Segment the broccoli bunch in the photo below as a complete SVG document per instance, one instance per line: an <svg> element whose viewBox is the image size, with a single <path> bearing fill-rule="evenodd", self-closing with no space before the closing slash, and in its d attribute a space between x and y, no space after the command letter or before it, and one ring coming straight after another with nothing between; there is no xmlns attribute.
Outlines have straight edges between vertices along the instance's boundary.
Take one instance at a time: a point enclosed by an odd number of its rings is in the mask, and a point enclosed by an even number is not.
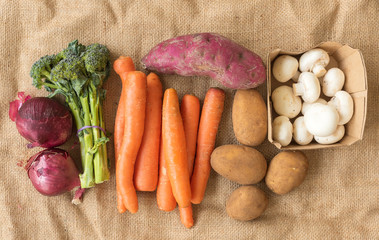
<svg viewBox="0 0 379 240"><path fill-rule="evenodd" d="M57 94L61 94L65 96L66 102L70 108L75 120L77 129L85 128L78 133L81 151L83 171L80 175L81 187L86 188L92 187L99 183L109 180L110 173L107 155L106 142L109 141L102 129L105 128L103 117L102 104L105 97L105 91L102 87L109 75L110 69L110 53L106 46L97 43L86 46L80 44L75 40L68 44L67 48L56 54L43 56L39 60L35 62L31 68L30 75L33 79L33 85L39 89L43 86L49 92L51 97Z"/></svg>

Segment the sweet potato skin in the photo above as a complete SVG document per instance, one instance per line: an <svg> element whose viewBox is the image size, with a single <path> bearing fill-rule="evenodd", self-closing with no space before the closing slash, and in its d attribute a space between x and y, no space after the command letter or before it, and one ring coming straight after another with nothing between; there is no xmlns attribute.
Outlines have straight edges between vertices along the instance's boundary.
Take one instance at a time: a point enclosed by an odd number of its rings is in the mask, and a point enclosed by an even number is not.
<svg viewBox="0 0 379 240"><path fill-rule="evenodd" d="M141 62L146 69L166 74L176 74L186 76L205 75L217 80L226 87L234 89L243 89L254 88L265 82L266 78L265 68L260 57L256 54L248 49L225 37L214 33L200 33L196 34L186 35L176 37L162 42L151 49L147 55L142 58Z"/></svg>

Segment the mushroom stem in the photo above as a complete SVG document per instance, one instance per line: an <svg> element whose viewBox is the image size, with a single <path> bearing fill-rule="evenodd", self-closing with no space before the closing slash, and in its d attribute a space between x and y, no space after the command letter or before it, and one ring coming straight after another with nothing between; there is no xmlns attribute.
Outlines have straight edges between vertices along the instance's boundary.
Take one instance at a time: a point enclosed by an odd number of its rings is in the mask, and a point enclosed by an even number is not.
<svg viewBox="0 0 379 240"><path fill-rule="evenodd" d="M312 70L312 71L315 75L317 77L321 77L325 75L326 71L326 69L321 65L315 65Z"/></svg>
<svg viewBox="0 0 379 240"><path fill-rule="evenodd" d="M300 57L299 62L299 68L301 72L313 72L316 76L317 77L322 77L326 72L325 68L329 63L330 59L328 53L324 50L319 48L315 48L310 50L306 52Z"/></svg>
<svg viewBox="0 0 379 240"><path fill-rule="evenodd" d="M293 84L293 91L295 96L302 96L304 93L305 92L304 85L299 83L295 83L297 84Z"/></svg>
<svg viewBox="0 0 379 240"><path fill-rule="evenodd" d="M313 73L309 72L304 72L300 74L298 81L298 83L294 84L293 85L294 96L301 96L304 101L305 102L310 103L314 102L319 98L320 94L320 84L318 79Z"/></svg>

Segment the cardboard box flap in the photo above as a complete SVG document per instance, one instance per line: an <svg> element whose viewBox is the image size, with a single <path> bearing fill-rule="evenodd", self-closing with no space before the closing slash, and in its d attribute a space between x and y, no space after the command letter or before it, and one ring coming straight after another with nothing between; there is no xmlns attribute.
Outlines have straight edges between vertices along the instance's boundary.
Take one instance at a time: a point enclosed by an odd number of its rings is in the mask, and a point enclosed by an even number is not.
<svg viewBox="0 0 379 240"><path fill-rule="evenodd" d="M364 92L360 92L351 94L352 97L354 102L354 113L352 118L346 125L346 135L352 136L358 139L362 139L363 137L364 128L366 120L367 98L367 91L362 91Z"/></svg>
<svg viewBox="0 0 379 240"><path fill-rule="evenodd" d="M337 50L333 56L339 63L339 67L345 74L345 81L344 90L350 93L353 93L367 90L367 76L365 67L362 55L359 50L355 50L351 52L349 51L351 54L347 55L343 50L349 50L345 46L338 50Z"/></svg>

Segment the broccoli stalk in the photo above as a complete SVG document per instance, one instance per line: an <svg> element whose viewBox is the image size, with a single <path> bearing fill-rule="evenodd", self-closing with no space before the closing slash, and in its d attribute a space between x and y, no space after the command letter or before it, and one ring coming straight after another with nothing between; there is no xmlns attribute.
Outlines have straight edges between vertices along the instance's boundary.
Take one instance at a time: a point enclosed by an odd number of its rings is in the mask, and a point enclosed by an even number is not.
<svg viewBox="0 0 379 240"><path fill-rule="evenodd" d="M67 103L74 117L77 130L87 126L97 126L104 129L105 125L103 118L102 104L105 97L105 90L101 87L109 76L110 66L110 56L109 51L104 45L98 44L94 44L86 46L80 44L75 40L69 44L67 48L55 55L48 55L41 58L33 64L30 74L33 79L33 85L40 89L43 85L47 91L51 92L50 98L56 94L63 94ZM99 183L109 180L110 175L108 162L106 144L109 140L103 131L98 128L93 127L84 129L78 133L83 171L80 175L81 187L86 188L92 187Z"/></svg>

